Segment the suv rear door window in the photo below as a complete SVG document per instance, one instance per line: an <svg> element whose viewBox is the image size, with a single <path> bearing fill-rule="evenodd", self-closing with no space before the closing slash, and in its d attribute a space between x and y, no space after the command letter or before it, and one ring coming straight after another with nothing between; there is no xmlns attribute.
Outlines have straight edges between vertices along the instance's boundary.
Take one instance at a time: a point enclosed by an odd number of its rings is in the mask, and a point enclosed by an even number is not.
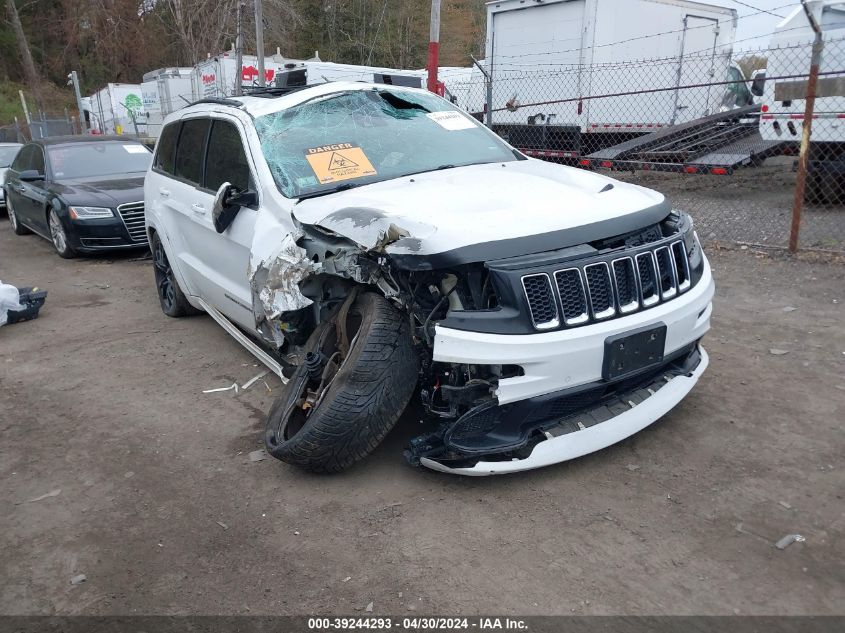
<svg viewBox="0 0 845 633"><path fill-rule="evenodd" d="M166 125L162 131L156 152L154 167L166 173L170 174L174 174L174 167L175 151L181 122L177 122Z"/></svg>
<svg viewBox="0 0 845 633"><path fill-rule="evenodd" d="M227 121L215 120L211 129L208 147L208 159L206 163L204 187L213 191L217 190L223 182L229 182L243 192L249 188L250 172L240 135L235 125Z"/></svg>
<svg viewBox="0 0 845 633"><path fill-rule="evenodd" d="M191 119L183 122L182 129L179 139L176 153L174 175L195 184L199 184L201 182L206 140L210 122L210 119Z"/></svg>

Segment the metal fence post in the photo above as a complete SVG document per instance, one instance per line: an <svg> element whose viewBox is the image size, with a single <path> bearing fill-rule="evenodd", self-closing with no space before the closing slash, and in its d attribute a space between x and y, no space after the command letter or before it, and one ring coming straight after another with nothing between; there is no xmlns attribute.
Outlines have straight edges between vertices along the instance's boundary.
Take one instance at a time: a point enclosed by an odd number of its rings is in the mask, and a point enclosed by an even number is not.
<svg viewBox="0 0 845 633"><path fill-rule="evenodd" d="M812 51L810 71L808 80L802 134L799 157L789 243L789 253L797 253L807 176L809 165L812 125L821 56L823 49L822 31L806 4L806 0L802 0L802 5L815 35Z"/></svg>
<svg viewBox="0 0 845 633"><path fill-rule="evenodd" d="M490 129L492 129L492 76L481 64L474 56L470 56L474 64L482 73L485 79L486 100L485 125Z"/></svg>

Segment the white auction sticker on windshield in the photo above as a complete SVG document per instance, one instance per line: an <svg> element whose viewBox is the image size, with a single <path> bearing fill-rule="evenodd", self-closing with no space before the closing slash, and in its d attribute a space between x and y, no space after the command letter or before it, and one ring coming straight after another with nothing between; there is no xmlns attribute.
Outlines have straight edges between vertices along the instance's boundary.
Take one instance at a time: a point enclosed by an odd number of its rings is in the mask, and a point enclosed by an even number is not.
<svg viewBox="0 0 845 633"><path fill-rule="evenodd" d="M124 144L123 147L126 152L133 154L148 153L148 151L143 145L129 144Z"/></svg>
<svg viewBox="0 0 845 633"><path fill-rule="evenodd" d="M446 130L458 130L469 129L475 127L474 123L466 117L460 113L455 111L428 112L426 116L437 123Z"/></svg>

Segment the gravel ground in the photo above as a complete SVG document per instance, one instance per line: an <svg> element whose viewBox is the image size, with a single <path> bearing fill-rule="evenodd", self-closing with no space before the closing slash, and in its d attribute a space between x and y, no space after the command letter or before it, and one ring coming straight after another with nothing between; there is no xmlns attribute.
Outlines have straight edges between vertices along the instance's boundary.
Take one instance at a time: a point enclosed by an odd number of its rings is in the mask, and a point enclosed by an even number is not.
<svg viewBox="0 0 845 633"><path fill-rule="evenodd" d="M660 422L616 446L576 461L521 475L486 479L458 478L405 466L400 450L420 424L410 412L371 458L340 476L312 476L271 459L250 461L248 454L260 447L260 429L279 382L268 378L244 392L203 394L202 390L245 382L262 368L206 316L174 321L162 316L153 290L151 265L134 257L60 260L40 237L15 237L0 221L0 279L50 290L40 319L0 329L0 614L276 614L357 613L373 602L373 614L845 614L845 434L845 345L843 268L832 264L769 258L749 251L711 252L718 287L712 331L705 341L713 363L691 396ZM778 551L773 543L794 532L807 539Z"/></svg>
<svg viewBox="0 0 845 633"><path fill-rule="evenodd" d="M789 240L796 175L792 168L795 157L768 158L762 167L741 169L730 176L703 176L660 172L612 173L614 177L662 191L679 207L694 215L699 234L705 242L738 242L785 247ZM808 204L804 206L800 235L800 246L807 248L845 252L845 206Z"/></svg>

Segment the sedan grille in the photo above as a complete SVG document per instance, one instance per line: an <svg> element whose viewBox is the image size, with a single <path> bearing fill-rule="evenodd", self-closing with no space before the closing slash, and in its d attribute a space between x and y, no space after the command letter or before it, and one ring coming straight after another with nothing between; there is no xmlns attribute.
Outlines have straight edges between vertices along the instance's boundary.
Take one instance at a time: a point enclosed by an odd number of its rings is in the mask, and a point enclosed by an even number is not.
<svg viewBox="0 0 845 633"><path fill-rule="evenodd" d="M144 202L136 202L134 203L129 203L118 206L117 209L122 219L133 242L142 243L147 243L147 238L145 226Z"/></svg>
<svg viewBox="0 0 845 633"><path fill-rule="evenodd" d="M683 240L678 240L669 244L606 261L594 261L553 272L554 285L550 281L549 273L542 272L522 276L522 283L534 327L539 330L554 328L562 324L569 327L609 319L653 306L676 296L691 287L690 265Z"/></svg>

